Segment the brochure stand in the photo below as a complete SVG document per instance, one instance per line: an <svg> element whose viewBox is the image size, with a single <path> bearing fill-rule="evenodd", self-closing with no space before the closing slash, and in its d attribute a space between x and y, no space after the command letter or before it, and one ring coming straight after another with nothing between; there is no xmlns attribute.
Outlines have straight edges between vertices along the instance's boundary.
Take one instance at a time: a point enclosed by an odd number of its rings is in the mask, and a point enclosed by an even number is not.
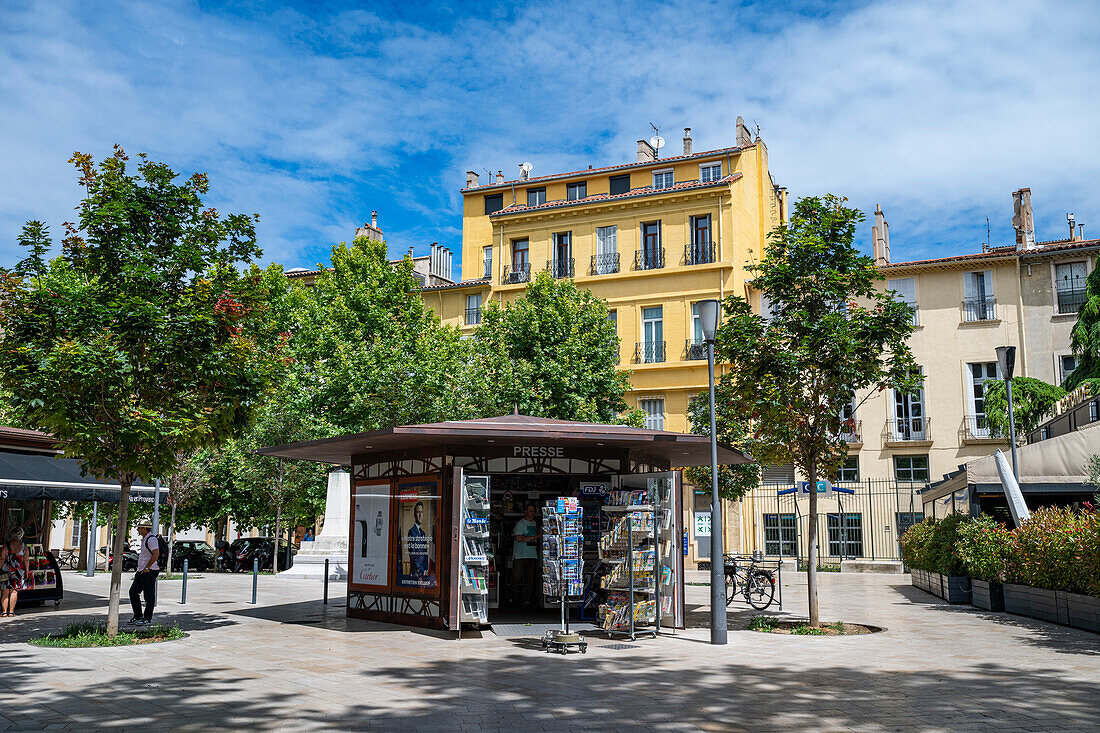
<svg viewBox="0 0 1100 733"><path fill-rule="evenodd" d="M613 568L602 580L607 596L600 608L603 629L610 636L621 635L635 641L640 634L657 635L660 630L661 584L658 577L658 526L657 515L650 492L643 490L610 492L608 504L603 505L603 511L610 515L608 529L600 540L601 560Z"/></svg>
<svg viewBox="0 0 1100 733"><path fill-rule="evenodd" d="M565 653L574 648L586 654L587 642L569 629L569 604L578 602L584 593L583 572L583 552L582 511L576 498L560 498L543 508L543 576L544 596L561 604L561 624L559 630L549 630L543 638L543 646L546 651L555 650Z"/></svg>
<svg viewBox="0 0 1100 733"><path fill-rule="evenodd" d="M488 578L487 573L491 558L489 538L489 476L463 475L462 508L462 536L460 546L460 619L461 623L488 624Z"/></svg>

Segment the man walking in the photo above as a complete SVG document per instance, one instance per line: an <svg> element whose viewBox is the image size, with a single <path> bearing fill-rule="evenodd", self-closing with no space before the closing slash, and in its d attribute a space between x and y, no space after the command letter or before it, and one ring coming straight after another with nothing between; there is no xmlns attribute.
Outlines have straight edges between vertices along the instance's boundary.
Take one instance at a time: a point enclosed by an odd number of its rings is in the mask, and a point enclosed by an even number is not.
<svg viewBox="0 0 1100 733"><path fill-rule="evenodd" d="M156 580L160 570L159 561L159 541L156 535L152 533L151 523L143 522L137 527L141 540L137 572L129 591L129 595L133 609L133 617L128 623L136 625L150 625L156 600ZM142 610L141 597L144 593L145 604L144 615Z"/></svg>

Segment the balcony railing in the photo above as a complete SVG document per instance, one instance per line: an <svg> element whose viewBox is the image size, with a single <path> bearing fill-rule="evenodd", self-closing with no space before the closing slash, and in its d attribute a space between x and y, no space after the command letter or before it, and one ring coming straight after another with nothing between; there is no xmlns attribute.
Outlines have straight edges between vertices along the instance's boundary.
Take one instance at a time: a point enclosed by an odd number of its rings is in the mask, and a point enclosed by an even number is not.
<svg viewBox="0 0 1100 733"><path fill-rule="evenodd" d="M995 298L991 296L986 296L982 297L968 298L962 301L963 322L975 322L996 320L995 309Z"/></svg>
<svg viewBox="0 0 1100 733"><path fill-rule="evenodd" d="M476 325L481 323L482 308L478 307L476 308L465 308L465 325Z"/></svg>
<svg viewBox="0 0 1100 733"><path fill-rule="evenodd" d="M706 342L701 340L687 339L685 345L685 360L707 360L707 353Z"/></svg>
<svg viewBox="0 0 1100 733"><path fill-rule="evenodd" d="M530 263L525 263L521 265L505 266L503 269L502 280L502 284L512 284L525 283L530 280Z"/></svg>
<svg viewBox="0 0 1100 733"><path fill-rule="evenodd" d="M1057 290L1057 306L1059 314L1066 314L1077 313L1079 309L1086 299L1086 289L1083 285L1078 287L1059 287Z"/></svg>
<svg viewBox="0 0 1100 733"><path fill-rule="evenodd" d="M597 275L609 274L619 272L620 268L620 256L618 252L593 255L591 259L591 275Z"/></svg>
<svg viewBox="0 0 1100 733"><path fill-rule="evenodd" d="M912 325L915 327L920 325L920 316L919 305L912 303L906 303L913 310L912 317Z"/></svg>
<svg viewBox="0 0 1100 733"><path fill-rule="evenodd" d="M492 259L485 259L484 262L483 278L491 278L492 274Z"/></svg>
<svg viewBox="0 0 1100 733"><path fill-rule="evenodd" d="M684 251L684 265L695 265L711 263L715 262L715 251L714 242L709 241L697 242L686 245Z"/></svg>
<svg viewBox="0 0 1100 733"><path fill-rule="evenodd" d="M925 441L929 440L930 428L930 419L925 417L898 417L889 419L886 424L887 439L891 442Z"/></svg>
<svg viewBox="0 0 1100 733"><path fill-rule="evenodd" d="M653 341L651 342L639 342L636 344L635 357L635 363L660 363L665 361L665 341Z"/></svg>
<svg viewBox="0 0 1100 733"><path fill-rule="evenodd" d="M986 416L982 414L976 415L966 415L963 420L962 431L964 439L1001 439L1005 438L1003 431L993 428L990 424Z"/></svg>
<svg viewBox="0 0 1100 733"><path fill-rule="evenodd" d="M665 266L665 253L664 248L646 248L635 252L634 270L645 270L660 269Z"/></svg>
<svg viewBox="0 0 1100 733"><path fill-rule="evenodd" d="M842 420L841 427L840 436L844 441L854 444L859 444L863 443L862 434L862 421L852 419Z"/></svg>
<svg viewBox="0 0 1100 733"><path fill-rule="evenodd" d="M574 258L563 258L547 261L546 270L556 279L574 278Z"/></svg>

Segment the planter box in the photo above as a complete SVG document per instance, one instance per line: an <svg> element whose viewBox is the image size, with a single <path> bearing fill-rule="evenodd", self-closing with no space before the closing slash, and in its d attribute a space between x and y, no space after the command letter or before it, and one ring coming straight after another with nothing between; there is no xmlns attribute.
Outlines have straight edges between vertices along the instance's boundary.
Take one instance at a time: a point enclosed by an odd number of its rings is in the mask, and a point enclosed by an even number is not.
<svg viewBox="0 0 1100 733"><path fill-rule="evenodd" d="M971 602L974 606L985 610L996 611L1005 611L1003 587L1001 583L975 579L971 579Z"/></svg>
<svg viewBox="0 0 1100 733"><path fill-rule="evenodd" d="M1062 591L1055 591L1014 584L1007 583L1003 585L1005 610L1009 612L1065 625L1069 623L1068 607L1066 593Z"/></svg>
<svg viewBox="0 0 1100 733"><path fill-rule="evenodd" d="M1064 594L1066 602L1068 621L1070 626L1100 634L1100 598L1068 592Z"/></svg>
<svg viewBox="0 0 1100 733"><path fill-rule="evenodd" d="M966 576L949 576L936 574L941 584L941 592L938 596L949 603L970 603L971 587L970 578Z"/></svg>
<svg viewBox="0 0 1100 733"><path fill-rule="evenodd" d="M932 586L930 580L930 574L926 571L918 569L911 569L912 585L927 592L933 593Z"/></svg>

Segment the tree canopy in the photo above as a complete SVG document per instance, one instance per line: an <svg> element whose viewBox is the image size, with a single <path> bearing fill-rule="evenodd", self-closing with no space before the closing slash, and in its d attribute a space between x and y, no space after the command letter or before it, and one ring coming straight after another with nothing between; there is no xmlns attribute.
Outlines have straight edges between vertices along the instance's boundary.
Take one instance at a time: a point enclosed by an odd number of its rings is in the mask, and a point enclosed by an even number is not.
<svg viewBox="0 0 1100 733"><path fill-rule="evenodd" d="M1087 380L1100 379L1100 268L1093 268L1086 279L1085 300L1079 308L1077 320L1071 331L1071 345L1074 353L1079 359L1077 366L1063 382L1062 387L1070 392Z"/></svg>
<svg viewBox="0 0 1100 733"><path fill-rule="evenodd" d="M624 396L630 388L630 372L619 371L619 339L605 302L588 291L577 287L572 280L556 280L547 273L538 273L521 297L503 307L494 301L485 306L482 321L476 332L470 391L476 402L475 410L483 416L511 413L517 407L520 413L562 419L610 423L624 420L639 425L640 415L628 411Z"/></svg>
<svg viewBox="0 0 1100 733"><path fill-rule="evenodd" d="M1048 384L1036 378L1014 376L1012 382L1014 427L1018 436L1025 435L1039 426L1056 402L1067 394L1066 390L1058 386ZM1004 380L987 380L984 385L984 407L987 421L991 429L995 434L1007 436L1009 431L1006 393Z"/></svg>
<svg viewBox="0 0 1100 733"><path fill-rule="evenodd" d="M29 223L20 242L29 248L30 256L0 278L0 385L11 393L12 408L22 424L52 433L65 453L80 458L84 469L98 477L116 479L123 488L115 542L118 557L126 533L129 487L136 478L149 481L174 471L179 456L219 442L246 426L275 373L276 349L259 271L251 262L258 254L253 217L237 214L224 217L202 203L210 185L203 173L179 183L169 166L142 158L134 174L129 169L127 155L118 147L97 165L91 156L77 152L71 160L86 191L75 223L67 223L60 256L47 263L43 257L49 246L44 227ZM112 578L108 628L115 634L121 565L116 563Z"/></svg>
<svg viewBox="0 0 1100 733"><path fill-rule="evenodd" d="M719 380L723 406L717 413L724 424L720 430L759 461L770 464L793 463L813 484L820 474L834 472L848 451L842 428L842 411L855 397L891 389L914 390L919 384L919 374L907 342L913 328L911 308L874 284L882 279L870 257L860 254L852 244L856 224L864 219L861 212L845 207L843 198L830 195L799 199L789 220L770 232L761 263L749 267L753 289L766 295L772 312L756 315L744 297L731 295L723 304L725 316L717 335L717 358L731 367ZM816 571L818 551L816 537L817 495L811 491L809 529L810 623L817 624ZM737 439L747 434L752 444Z"/></svg>

